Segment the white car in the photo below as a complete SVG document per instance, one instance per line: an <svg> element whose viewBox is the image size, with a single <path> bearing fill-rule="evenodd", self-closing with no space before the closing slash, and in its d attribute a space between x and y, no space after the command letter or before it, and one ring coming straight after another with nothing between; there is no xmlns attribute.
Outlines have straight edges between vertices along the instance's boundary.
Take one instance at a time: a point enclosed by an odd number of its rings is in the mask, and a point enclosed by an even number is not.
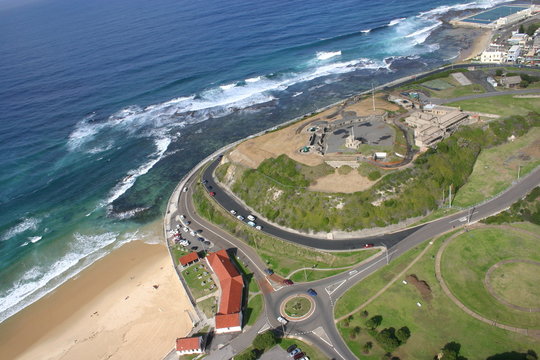
<svg viewBox="0 0 540 360"><path fill-rule="evenodd" d="M248 220L253 221L257 220L256 219L256 217L250 214L250 215L247 216Z"/></svg>
<svg viewBox="0 0 540 360"><path fill-rule="evenodd" d="M252 227L255 227L256 225L256 223L252 221L248 221L247 224Z"/></svg>
<svg viewBox="0 0 540 360"><path fill-rule="evenodd" d="M186 218L186 216L184 215L180 215L180 219L185 220Z"/></svg>
<svg viewBox="0 0 540 360"><path fill-rule="evenodd" d="M182 246L189 246L190 244L191 243L187 240L184 239L179 242Z"/></svg>
<svg viewBox="0 0 540 360"><path fill-rule="evenodd" d="M262 226L261 225L257 225L254 227L258 230L262 230Z"/></svg>
<svg viewBox="0 0 540 360"><path fill-rule="evenodd" d="M277 319L280 323L285 325L286 324L288 323L288 320L287 320L281 316L277 317Z"/></svg>
<svg viewBox="0 0 540 360"><path fill-rule="evenodd" d="M183 230L184 232L188 232L191 230L187 227L183 227L182 231Z"/></svg>
<svg viewBox="0 0 540 360"><path fill-rule="evenodd" d="M232 215L236 215L238 213L234 210L230 210L230 212Z"/></svg>
<svg viewBox="0 0 540 360"><path fill-rule="evenodd" d="M239 219L241 221L243 221L245 218L241 215L238 215L236 216L238 220Z"/></svg>
<svg viewBox="0 0 540 360"><path fill-rule="evenodd" d="M187 192L188 190L187 186L186 188L185 186L183 189L183 192Z"/></svg>
<svg viewBox="0 0 540 360"><path fill-rule="evenodd" d="M197 237L197 233L193 230L191 230L190 233L190 235L195 237L196 235Z"/></svg>

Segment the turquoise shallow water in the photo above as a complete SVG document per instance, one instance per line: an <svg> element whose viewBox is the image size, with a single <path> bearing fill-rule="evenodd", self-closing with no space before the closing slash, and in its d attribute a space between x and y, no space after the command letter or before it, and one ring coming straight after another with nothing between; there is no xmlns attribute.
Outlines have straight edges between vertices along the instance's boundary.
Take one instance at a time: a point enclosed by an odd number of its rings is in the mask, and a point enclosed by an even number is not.
<svg viewBox="0 0 540 360"><path fill-rule="evenodd" d="M141 236L141 226L160 217L166 201L177 181L198 161L225 144L329 104L377 84L445 63L456 56L462 44L447 37L441 19L452 11L491 6L497 2L479 1L465 3L452 0L420 1L287 1L281 0L259 3L236 0L220 3L211 2L120 0L39 0L20 3L14 0L0 2L0 235L0 321L19 311L121 244Z"/></svg>

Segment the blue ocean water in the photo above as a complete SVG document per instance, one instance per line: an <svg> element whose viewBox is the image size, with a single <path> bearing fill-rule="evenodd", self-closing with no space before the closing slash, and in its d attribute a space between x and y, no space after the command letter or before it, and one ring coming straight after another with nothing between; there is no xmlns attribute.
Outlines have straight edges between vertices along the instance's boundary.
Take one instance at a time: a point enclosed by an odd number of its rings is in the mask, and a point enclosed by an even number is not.
<svg viewBox="0 0 540 360"><path fill-rule="evenodd" d="M39 0L24 2L5 0L0 5L0 180L0 322L32 303L120 245L136 238L154 238L156 234L142 234L142 226L161 217L164 206L177 181L198 161L225 144L329 104L375 85L451 61L465 44L449 35L452 30L442 19L454 11L490 7L503 1L410 0L398 1L353 0L325 1L276 0L269 2L232 1L138 0Z"/></svg>

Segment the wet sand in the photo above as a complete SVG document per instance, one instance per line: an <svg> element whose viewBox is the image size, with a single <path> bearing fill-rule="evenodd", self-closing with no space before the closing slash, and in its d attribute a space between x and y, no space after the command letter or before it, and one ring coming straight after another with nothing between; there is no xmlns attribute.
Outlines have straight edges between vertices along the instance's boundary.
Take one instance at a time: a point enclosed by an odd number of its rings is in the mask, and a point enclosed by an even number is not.
<svg viewBox="0 0 540 360"><path fill-rule="evenodd" d="M175 272L166 248L163 244L152 245L139 241L133 241L121 247L83 271L79 276L67 282L56 290L0 324L0 353L3 359L160 359L173 349L175 338L187 335L193 326L188 313L193 308Z"/></svg>

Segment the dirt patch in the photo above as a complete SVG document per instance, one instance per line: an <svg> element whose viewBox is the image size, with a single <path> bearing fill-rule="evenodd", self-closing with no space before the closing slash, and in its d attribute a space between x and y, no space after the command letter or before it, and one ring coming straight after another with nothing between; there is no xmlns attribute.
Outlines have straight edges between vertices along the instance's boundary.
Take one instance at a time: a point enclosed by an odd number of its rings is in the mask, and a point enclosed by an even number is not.
<svg viewBox="0 0 540 360"><path fill-rule="evenodd" d="M359 116L369 115L374 113L379 114L384 113L384 110L395 111L400 108L396 105L388 102L381 97L383 96L377 96L375 100L376 111L372 111L372 101L370 97L360 101L346 106L338 105L322 112L315 117L311 117L280 130L273 132L245 141L236 147L228 156L231 161L252 168L256 168L265 159L285 154L296 161L309 166L315 166L323 163L323 156L313 153L300 153L299 150L309 142L310 133L301 130L308 124L318 119L323 119L326 121L332 121L340 119L344 116L348 116L354 113Z"/></svg>
<svg viewBox="0 0 540 360"><path fill-rule="evenodd" d="M419 280L415 274L411 274L406 277L406 280L410 283L414 285L420 293L422 297L425 301L431 301L432 297L432 293L431 289L429 285L426 281L420 280Z"/></svg>
<svg viewBox="0 0 540 360"><path fill-rule="evenodd" d="M337 172L327 175L317 179L315 183L308 187L308 190L314 191L334 193L351 193L365 190L372 186L376 182L368 180L368 178L361 175L356 171L352 171L349 173L344 175Z"/></svg>

